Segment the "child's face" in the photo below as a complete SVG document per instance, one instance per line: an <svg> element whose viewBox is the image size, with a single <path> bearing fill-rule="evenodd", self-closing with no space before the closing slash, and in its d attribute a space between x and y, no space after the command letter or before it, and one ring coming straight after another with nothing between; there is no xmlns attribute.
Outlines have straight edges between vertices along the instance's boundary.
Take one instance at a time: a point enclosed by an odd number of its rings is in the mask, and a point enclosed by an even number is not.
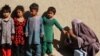
<svg viewBox="0 0 100 56"><path fill-rule="evenodd" d="M4 12L3 15L4 18L8 18L10 16L10 12Z"/></svg>
<svg viewBox="0 0 100 56"><path fill-rule="evenodd" d="M52 18L55 14L51 11L49 11L47 15L48 15L49 18Z"/></svg>
<svg viewBox="0 0 100 56"><path fill-rule="evenodd" d="M21 10L17 10L17 15L18 17L22 17L23 16L23 12Z"/></svg>
<svg viewBox="0 0 100 56"><path fill-rule="evenodd" d="M31 11L31 15L34 16L36 16L38 12L37 10L33 9Z"/></svg>

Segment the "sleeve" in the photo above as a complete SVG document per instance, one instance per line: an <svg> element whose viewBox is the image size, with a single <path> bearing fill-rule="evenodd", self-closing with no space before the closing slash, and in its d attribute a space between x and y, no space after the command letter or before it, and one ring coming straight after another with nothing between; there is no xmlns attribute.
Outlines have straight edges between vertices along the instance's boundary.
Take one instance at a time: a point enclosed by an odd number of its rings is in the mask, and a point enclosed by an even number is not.
<svg viewBox="0 0 100 56"><path fill-rule="evenodd" d="M56 19L55 19L54 23L57 28L58 28L61 32L63 28L62 27Z"/></svg>
<svg viewBox="0 0 100 56"><path fill-rule="evenodd" d="M40 30L40 36L43 37L44 35L44 29L43 18L41 18L40 21L41 21Z"/></svg>
<svg viewBox="0 0 100 56"><path fill-rule="evenodd" d="M11 28L11 33L12 35L16 33L15 32L14 20L12 18L11 23L12 24L11 26L12 30Z"/></svg>
<svg viewBox="0 0 100 56"><path fill-rule="evenodd" d="M28 31L29 27L29 20L27 20L25 30L25 36L28 37L28 35L29 29Z"/></svg>

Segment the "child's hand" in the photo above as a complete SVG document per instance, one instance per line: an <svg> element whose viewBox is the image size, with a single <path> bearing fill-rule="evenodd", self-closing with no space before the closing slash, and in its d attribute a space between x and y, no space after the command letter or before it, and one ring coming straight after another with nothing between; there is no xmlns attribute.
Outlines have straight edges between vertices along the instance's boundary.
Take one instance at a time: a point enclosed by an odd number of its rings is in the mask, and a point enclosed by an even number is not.
<svg viewBox="0 0 100 56"><path fill-rule="evenodd" d="M69 29L69 33L72 37L76 37L76 36L71 29L70 31Z"/></svg>
<svg viewBox="0 0 100 56"><path fill-rule="evenodd" d="M14 36L12 34L11 39L12 40L14 40Z"/></svg>
<svg viewBox="0 0 100 56"><path fill-rule="evenodd" d="M64 34L67 34L68 32L64 30L62 30Z"/></svg>
<svg viewBox="0 0 100 56"><path fill-rule="evenodd" d="M29 37L27 31L25 34L25 37L29 38L27 37Z"/></svg>
<svg viewBox="0 0 100 56"><path fill-rule="evenodd" d="M41 36L39 37L43 38L44 36L45 35L41 33Z"/></svg>

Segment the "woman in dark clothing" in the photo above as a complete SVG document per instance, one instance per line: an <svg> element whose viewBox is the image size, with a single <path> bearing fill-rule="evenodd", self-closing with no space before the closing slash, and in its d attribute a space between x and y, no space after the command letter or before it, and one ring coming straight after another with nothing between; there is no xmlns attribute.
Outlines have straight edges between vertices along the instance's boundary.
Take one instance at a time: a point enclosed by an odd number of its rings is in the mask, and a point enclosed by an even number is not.
<svg viewBox="0 0 100 56"><path fill-rule="evenodd" d="M77 46L75 46L75 47L77 47L77 48L82 48L85 51L87 52L87 56L95 56L96 53L99 51L100 48L99 48L100 47L99 41L97 37L93 31L86 25L81 20L78 19L75 19L72 21L72 30L67 31L68 33L67 34L69 34L69 36L73 37L75 39L77 40ZM73 47L74 47L74 46Z"/></svg>

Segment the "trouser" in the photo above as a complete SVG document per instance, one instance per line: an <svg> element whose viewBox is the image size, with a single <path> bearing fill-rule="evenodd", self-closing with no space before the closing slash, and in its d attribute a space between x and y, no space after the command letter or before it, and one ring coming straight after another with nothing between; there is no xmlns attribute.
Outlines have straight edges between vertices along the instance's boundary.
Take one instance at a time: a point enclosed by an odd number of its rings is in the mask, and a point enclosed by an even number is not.
<svg viewBox="0 0 100 56"><path fill-rule="evenodd" d="M43 42L42 45L42 54L43 56L47 53L48 54L52 54L53 48L53 43L51 42Z"/></svg>
<svg viewBox="0 0 100 56"><path fill-rule="evenodd" d="M17 45L19 46L13 45L13 49L12 47L13 52L13 56L24 56L25 52L24 45Z"/></svg>
<svg viewBox="0 0 100 56"><path fill-rule="evenodd" d="M29 45L27 48L26 52L26 56L41 56L41 45L39 44L35 44L33 45Z"/></svg>
<svg viewBox="0 0 100 56"><path fill-rule="evenodd" d="M2 44L2 56L11 56L11 45L7 44Z"/></svg>

